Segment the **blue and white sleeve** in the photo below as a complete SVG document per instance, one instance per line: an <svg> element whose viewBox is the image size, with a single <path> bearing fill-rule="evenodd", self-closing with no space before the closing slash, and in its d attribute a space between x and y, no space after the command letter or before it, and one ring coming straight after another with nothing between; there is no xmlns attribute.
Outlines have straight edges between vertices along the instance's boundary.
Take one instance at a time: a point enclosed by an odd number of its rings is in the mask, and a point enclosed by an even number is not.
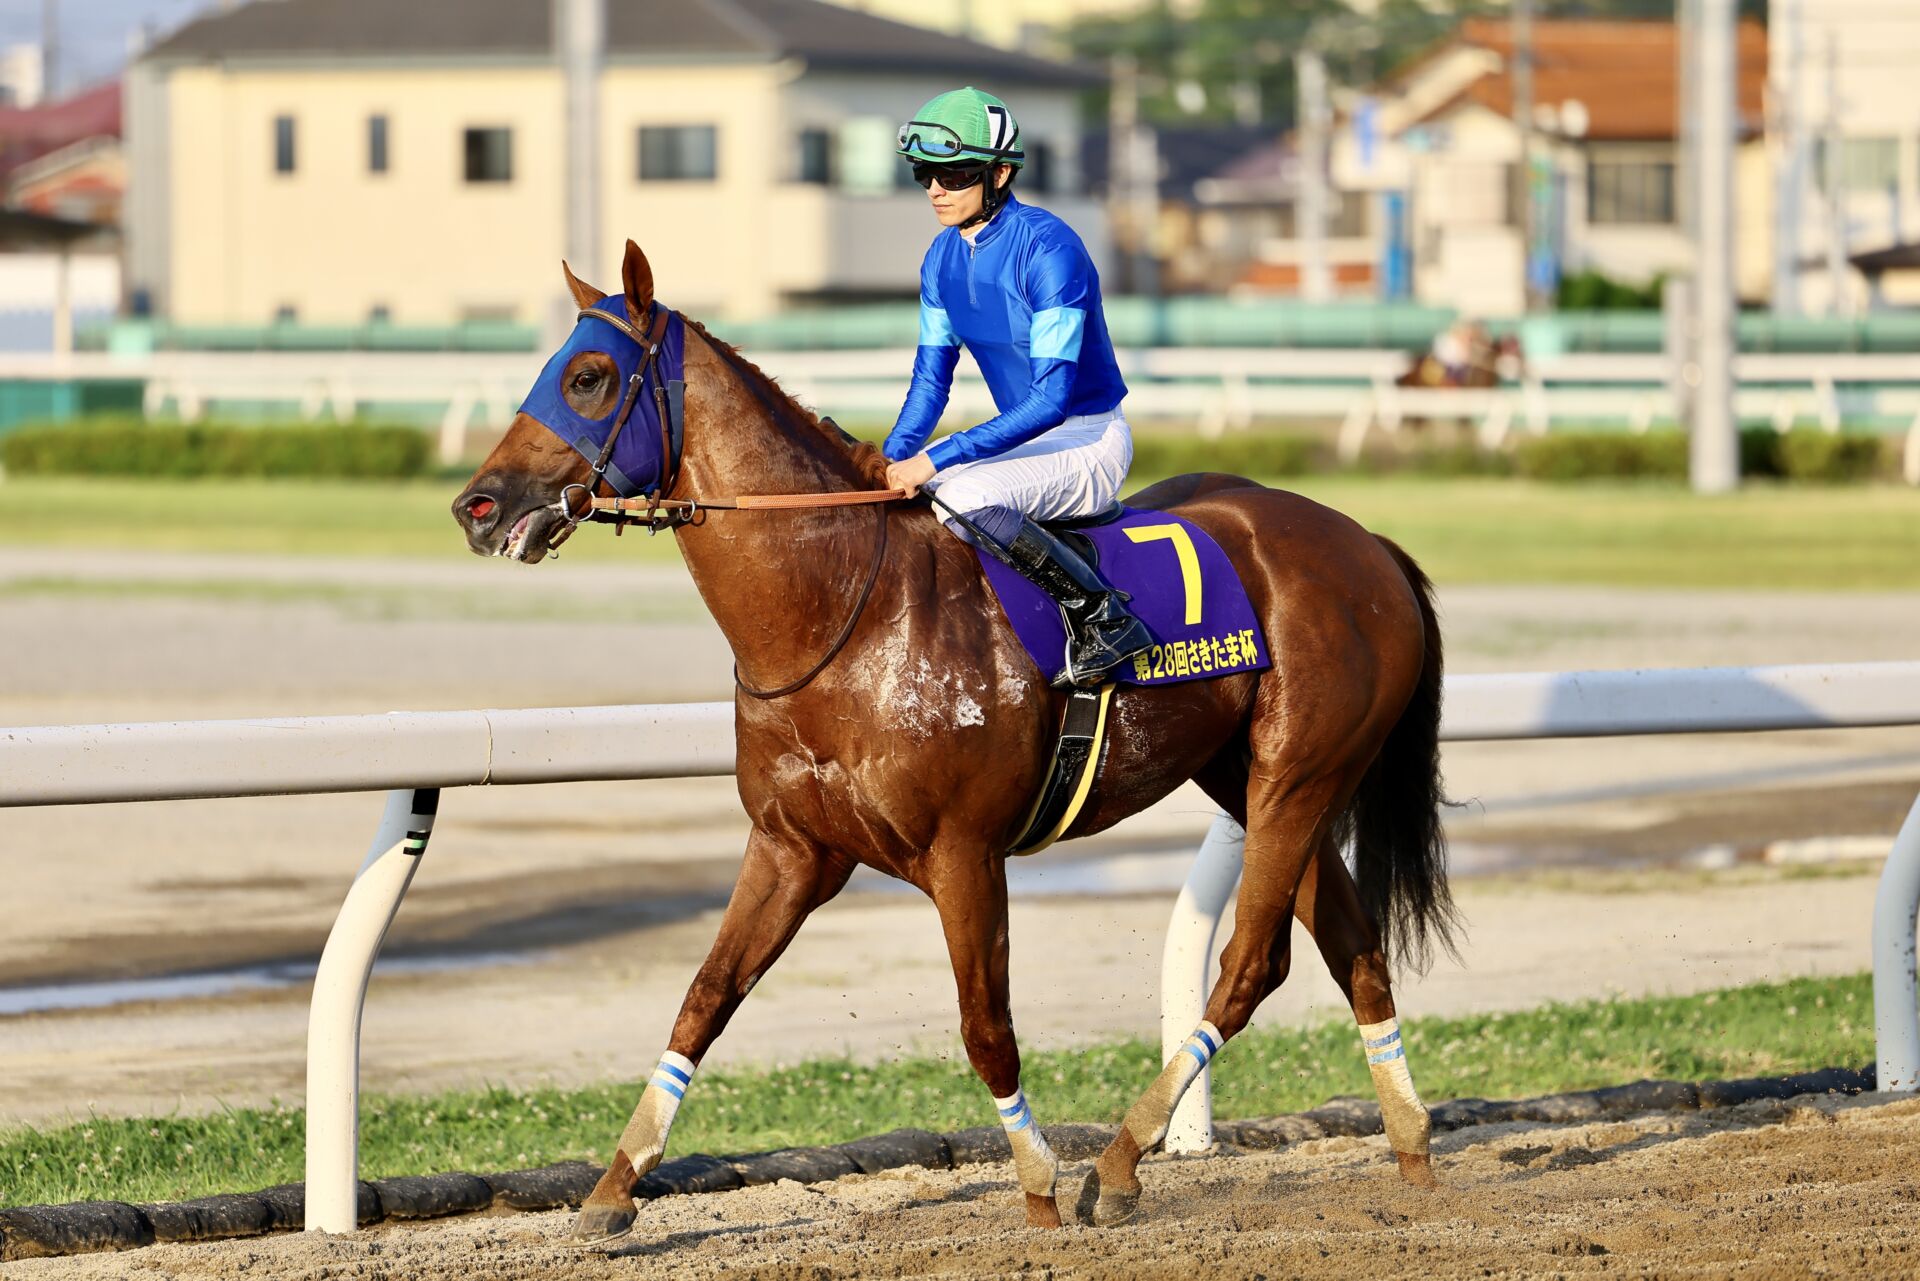
<svg viewBox="0 0 1920 1281"><path fill-rule="evenodd" d="M939 302L930 267L923 267L918 342L910 386L896 423L883 445L883 452L890 461L899 461L916 456L932 434L947 405L960 348L947 314Z"/></svg>
<svg viewBox="0 0 1920 1281"><path fill-rule="evenodd" d="M1078 241L1055 245L1036 255L1027 277L1028 296L1033 309L1029 335L1030 389L1021 401L987 422L944 438L928 452L936 468L993 456L1030 440L1064 421L1082 345L1088 307L1095 294L1092 263Z"/></svg>

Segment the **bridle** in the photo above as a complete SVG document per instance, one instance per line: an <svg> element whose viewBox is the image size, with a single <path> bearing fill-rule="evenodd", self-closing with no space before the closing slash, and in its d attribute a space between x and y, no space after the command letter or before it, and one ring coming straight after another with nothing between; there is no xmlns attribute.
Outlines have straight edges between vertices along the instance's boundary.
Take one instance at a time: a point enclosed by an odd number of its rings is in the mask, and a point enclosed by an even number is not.
<svg viewBox="0 0 1920 1281"><path fill-rule="evenodd" d="M804 688L832 662L850 638L877 583L887 549L889 521L883 505L906 497L899 489L808 494L740 495L730 499L669 498L680 476L684 447L684 383L652 377L652 392L661 432L662 467L658 482L639 497L599 497L600 486L612 487L606 474L619 439L650 376L657 369L666 334L668 315L657 299L649 304L647 323L642 327L599 307L580 308L577 319L593 318L610 324L641 347L642 361L629 379L608 437L593 463L590 482L569 482L549 509L558 512L563 523L547 544L553 553L584 522L612 523L618 536L629 524L644 527L652 534L702 522L702 513L709 510L775 510L876 505L879 517L878 535L868 572L846 620L824 655L799 678L772 689L757 689L743 682L735 666L736 688L751 697L764 700L781 697ZM582 491L586 505L576 514L571 492Z"/></svg>
<svg viewBox="0 0 1920 1281"><path fill-rule="evenodd" d="M620 532L628 524L644 524L652 533L694 520L693 510L681 515L678 504L665 517L659 515L664 500L678 479L684 445L682 387L677 381L671 390L659 376L652 379L652 394L661 431L661 476L646 496L648 504L644 517L635 517L616 507L603 517L595 492L603 485L612 486L605 476L623 429L631 417L650 374L657 368L667 329L668 315L657 299L649 303L647 324L639 328L625 317L597 307L579 309L576 320L591 318L610 324L641 348L642 361L629 379L609 434L592 466L590 482L574 482L564 486L551 509L558 512L564 523L547 545L550 552L559 548L581 523L591 520L611 520ZM576 516L571 492L581 490L586 503Z"/></svg>

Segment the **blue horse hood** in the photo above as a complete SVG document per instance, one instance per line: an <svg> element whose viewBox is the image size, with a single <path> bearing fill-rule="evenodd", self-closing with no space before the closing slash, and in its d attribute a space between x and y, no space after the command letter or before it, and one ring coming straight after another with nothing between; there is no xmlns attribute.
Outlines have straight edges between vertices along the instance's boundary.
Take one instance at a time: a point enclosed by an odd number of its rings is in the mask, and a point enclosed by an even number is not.
<svg viewBox="0 0 1920 1281"><path fill-rule="evenodd" d="M584 310L566 342L550 357L518 410L546 427L590 463L596 462L614 426L627 388L644 363L646 350L624 330ZM621 497L636 497L660 486L666 471L660 413L652 384L640 387L635 404L606 469L606 480ZM612 411L598 419L588 419L574 410L564 396L563 378L572 359L585 351L607 355L619 372L620 395ZM667 312L667 324L649 382L657 380L663 388L684 378L684 324L679 313ZM607 295L595 306L619 316L627 313L624 295Z"/></svg>

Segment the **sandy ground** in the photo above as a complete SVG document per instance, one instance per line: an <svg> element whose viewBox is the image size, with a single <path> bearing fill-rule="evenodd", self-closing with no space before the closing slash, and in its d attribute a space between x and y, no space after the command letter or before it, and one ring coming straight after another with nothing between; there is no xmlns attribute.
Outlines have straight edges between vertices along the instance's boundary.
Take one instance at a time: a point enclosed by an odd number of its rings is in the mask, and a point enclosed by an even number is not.
<svg viewBox="0 0 1920 1281"><path fill-rule="evenodd" d="M1914 1276L1920 1265L1920 1101L1808 1099L1578 1126L1497 1125L1440 1135L1434 1147L1440 1189L1418 1190L1399 1181L1381 1139L1327 1139L1276 1152L1146 1162L1141 1212L1118 1228L1024 1229L1010 1168L979 1164L953 1171L899 1171L804 1187L794 1182L646 1203L634 1235L608 1252L577 1252L566 1244L567 1212L381 1228L350 1239L308 1234L9 1265L23 1281L136 1277L215 1281L242 1276L323 1279L532 1278L1143 1277L1201 1272L1240 1277L1351 1278L1355 1276L1765 1278ZM1070 1198L1088 1166L1066 1170L1061 1187Z"/></svg>
<svg viewBox="0 0 1920 1281"><path fill-rule="evenodd" d="M336 561L0 550L0 654L28 657L0 665L0 725L711 698L728 692L727 655L678 568ZM1527 1005L1542 999L1694 988L1865 967L1872 878L1685 880L1626 895L1613 880L1474 878L1503 868L1753 856L1778 838L1891 837L1920 783L1920 729L1450 747L1445 765L1453 794L1473 802L1450 820L1470 936L1463 962L1401 986L1406 1013ZM598 1079L651 1060L713 930L744 835L730 780L485 789L448 793L427 861L390 940L389 957L461 968L377 974L367 1012L368 1088ZM339 796L0 811L0 999L25 986L314 958L381 808L375 796ZM1453 671L1904 658L1920 625L1920 597L1494 588L1442 594ZM187 1110L301 1094L306 992L299 984L262 993L0 1017L0 1126L76 1113ZM1159 946L1172 896L1211 808L1189 789L1108 835L1019 864L1013 916L1015 1008L1026 1044L1055 1045L1154 1028ZM715 1050L717 1064L952 1043L952 982L924 901L868 877L815 917ZM1319 1017L1338 1002L1309 950L1263 1019ZM563 652L647 653L606 680L542 656Z"/></svg>

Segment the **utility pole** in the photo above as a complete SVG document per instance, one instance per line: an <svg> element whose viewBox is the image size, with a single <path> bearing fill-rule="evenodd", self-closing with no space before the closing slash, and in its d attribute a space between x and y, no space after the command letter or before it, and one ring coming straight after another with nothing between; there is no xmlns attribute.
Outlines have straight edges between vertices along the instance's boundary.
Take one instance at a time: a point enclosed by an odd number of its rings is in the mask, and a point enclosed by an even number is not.
<svg viewBox="0 0 1920 1281"><path fill-rule="evenodd" d="M41 101L50 103L58 100L59 25L57 0L42 0L42 29L41 58L42 68Z"/></svg>
<svg viewBox="0 0 1920 1281"><path fill-rule="evenodd" d="M1847 270L1848 231L1846 178L1840 117L1840 91L1838 73L1837 27L1829 25L1826 32L1826 79L1827 107L1823 129L1823 174L1827 219L1826 255L1829 280L1829 316L1850 316L1853 309Z"/></svg>
<svg viewBox="0 0 1920 1281"><path fill-rule="evenodd" d="M1109 159L1108 192L1109 220L1124 267L1122 282L1126 291L1143 296L1157 293L1157 265L1154 259L1154 229L1158 213L1158 161L1156 139L1139 118L1139 69L1134 54L1120 53L1112 58L1109 109Z"/></svg>
<svg viewBox="0 0 1920 1281"><path fill-rule="evenodd" d="M605 0L553 0L554 46L564 85L565 121L565 254L576 275L603 288L609 287L600 274L600 77L605 41Z"/></svg>
<svg viewBox="0 0 1920 1281"><path fill-rule="evenodd" d="M1771 308L1776 316L1793 316L1799 313L1799 272L1802 187L1806 178L1806 150L1801 110L1804 33L1802 19L1802 0L1785 0L1780 22L1786 47L1784 81L1773 86L1776 96L1775 129L1780 138L1776 162L1773 277Z"/></svg>
<svg viewBox="0 0 1920 1281"><path fill-rule="evenodd" d="M1137 231L1132 225L1131 175L1134 129L1137 118L1137 64L1133 55L1119 52L1111 59L1108 125L1108 209L1109 224L1121 262L1120 284L1129 292L1137 290L1134 259Z"/></svg>
<svg viewBox="0 0 1920 1281"><path fill-rule="evenodd" d="M1318 49L1309 45L1295 54L1299 151L1297 172L1299 176L1295 207L1296 233L1301 252L1300 273L1301 298L1309 302L1327 302L1333 297L1333 283L1327 252L1329 110L1325 62Z"/></svg>
<svg viewBox="0 0 1920 1281"><path fill-rule="evenodd" d="M1698 25L1694 38L1699 118L1695 236L1697 343L1699 378L1690 428L1690 480L1695 493L1723 493L1737 488L1739 479L1733 372L1735 289L1733 276L1735 223L1733 158L1736 127L1736 0L1698 0Z"/></svg>
<svg viewBox="0 0 1920 1281"><path fill-rule="evenodd" d="M1512 50L1513 117L1520 139L1518 168L1519 181L1509 187L1509 198L1518 201L1518 219L1521 231L1523 288L1527 311L1542 310L1545 303L1535 279L1536 244L1541 229L1537 226L1534 191L1535 165L1533 58L1533 0L1513 0L1511 28Z"/></svg>
<svg viewBox="0 0 1920 1281"><path fill-rule="evenodd" d="M1160 293L1159 263L1157 259L1160 163L1157 134L1151 125L1136 122L1132 133L1129 172L1132 176L1132 221L1135 229L1137 252L1136 283L1139 293L1150 299L1157 299Z"/></svg>

